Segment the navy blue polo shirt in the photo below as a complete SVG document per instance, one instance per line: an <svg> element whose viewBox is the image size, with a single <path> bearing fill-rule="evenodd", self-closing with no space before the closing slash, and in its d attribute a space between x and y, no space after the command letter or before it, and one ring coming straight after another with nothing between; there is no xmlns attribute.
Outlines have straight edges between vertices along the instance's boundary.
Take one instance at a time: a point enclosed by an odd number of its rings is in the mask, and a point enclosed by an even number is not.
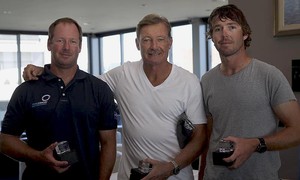
<svg viewBox="0 0 300 180"><path fill-rule="evenodd" d="M2 125L1 132L19 136L25 131L27 136L27 144L37 150L43 150L52 143L67 140L71 148L77 151L79 162L81 169L85 169L85 173L89 176L94 177L98 175L99 165L99 130L108 130L117 128L117 123L114 117L114 110L115 108L113 95L108 85L103 81L85 72L78 69L73 80L66 86L61 79L57 77L50 72L50 65L45 65L43 74L35 81L27 81L18 86L13 94L8 106Z"/></svg>

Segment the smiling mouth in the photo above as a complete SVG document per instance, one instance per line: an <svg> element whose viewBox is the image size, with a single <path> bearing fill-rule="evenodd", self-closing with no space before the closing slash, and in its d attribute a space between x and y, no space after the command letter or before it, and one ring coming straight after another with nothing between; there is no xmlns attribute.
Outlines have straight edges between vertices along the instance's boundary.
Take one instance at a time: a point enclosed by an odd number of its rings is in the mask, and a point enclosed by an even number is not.
<svg viewBox="0 0 300 180"><path fill-rule="evenodd" d="M221 41L220 44L231 44L231 41Z"/></svg>
<svg viewBox="0 0 300 180"><path fill-rule="evenodd" d="M151 56L156 56L161 55L161 52L157 51L152 51L147 54Z"/></svg>
<svg viewBox="0 0 300 180"><path fill-rule="evenodd" d="M150 56L159 56L161 54L147 54Z"/></svg>
<svg viewBox="0 0 300 180"><path fill-rule="evenodd" d="M61 56L66 57L71 57L73 55L70 54L62 53Z"/></svg>

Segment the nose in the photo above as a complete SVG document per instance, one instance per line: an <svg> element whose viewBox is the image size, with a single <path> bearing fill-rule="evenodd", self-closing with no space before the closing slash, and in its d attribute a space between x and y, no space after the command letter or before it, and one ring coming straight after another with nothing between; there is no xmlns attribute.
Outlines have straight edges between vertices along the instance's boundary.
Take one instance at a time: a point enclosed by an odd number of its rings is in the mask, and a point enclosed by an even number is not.
<svg viewBox="0 0 300 180"><path fill-rule="evenodd" d="M63 45L64 50L65 49L69 49L70 47L70 41L65 41Z"/></svg>
<svg viewBox="0 0 300 180"><path fill-rule="evenodd" d="M228 36L229 29L227 28L223 28L222 31L223 36Z"/></svg>
<svg viewBox="0 0 300 180"><path fill-rule="evenodd" d="M158 46L158 41L156 40L152 40L154 41L151 41L150 47L154 49Z"/></svg>

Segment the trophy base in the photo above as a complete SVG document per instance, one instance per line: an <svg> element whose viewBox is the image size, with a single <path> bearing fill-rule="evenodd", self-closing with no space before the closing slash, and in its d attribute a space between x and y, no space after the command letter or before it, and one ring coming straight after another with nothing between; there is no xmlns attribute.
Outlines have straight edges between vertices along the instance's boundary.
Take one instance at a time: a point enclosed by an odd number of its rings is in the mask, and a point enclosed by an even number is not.
<svg viewBox="0 0 300 180"><path fill-rule="evenodd" d="M130 180L139 180L146 176L148 173L144 173L139 170L139 168L132 168L131 171Z"/></svg>
<svg viewBox="0 0 300 180"><path fill-rule="evenodd" d="M226 166L230 166L234 163L232 162L226 162L222 159L225 158L226 158L232 155L233 153L233 151L226 152L222 152L216 151L214 152L213 153L213 164L216 165Z"/></svg>
<svg viewBox="0 0 300 180"><path fill-rule="evenodd" d="M71 165L77 162L78 162L77 154L76 151L70 151L59 155L55 155L57 156L56 159L60 161L68 161L69 165Z"/></svg>

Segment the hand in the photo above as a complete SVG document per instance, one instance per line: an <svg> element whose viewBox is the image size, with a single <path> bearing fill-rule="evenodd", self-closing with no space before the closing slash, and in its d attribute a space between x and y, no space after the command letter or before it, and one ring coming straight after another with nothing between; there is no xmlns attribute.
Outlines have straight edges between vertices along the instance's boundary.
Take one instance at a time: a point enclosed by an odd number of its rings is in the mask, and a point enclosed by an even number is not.
<svg viewBox="0 0 300 180"><path fill-rule="evenodd" d="M40 67L30 64L29 64L24 68L23 72L23 76L22 74L24 80L26 81L31 80L37 80L38 78L37 76L42 74L43 70L43 69L44 68Z"/></svg>
<svg viewBox="0 0 300 180"><path fill-rule="evenodd" d="M228 168L233 169L239 168L252 154L255 151L258 144L258 140L257 139L253 139L239 138L230 136L226 138L224 138L224 140L233 142L234 144L234 152L230 157L222 159L227 162L234 162L233 165L228 167Z"/></svg>
<svg viewBox="0 0 300 180"><path fill-rule="evenodd" d="M168 177L172 175L172 173L171 173L174 168L172 164L169 162L162 162L148 158L143 161L148 162L151 164L152 164L152 169L149 174L142 179L143 180L164 180L168 178Z"/></svg>
<svg viewBox="0 0 300 180"><path fill-rule="evenodd" d="M55 142L42 151L41 151L39 159L43 164L45 164L55 170L59 173L65 172L70 166L69 166L67 161L59 161L54 158L53 153L54 150L56 145L59 143Z"/></svg>

